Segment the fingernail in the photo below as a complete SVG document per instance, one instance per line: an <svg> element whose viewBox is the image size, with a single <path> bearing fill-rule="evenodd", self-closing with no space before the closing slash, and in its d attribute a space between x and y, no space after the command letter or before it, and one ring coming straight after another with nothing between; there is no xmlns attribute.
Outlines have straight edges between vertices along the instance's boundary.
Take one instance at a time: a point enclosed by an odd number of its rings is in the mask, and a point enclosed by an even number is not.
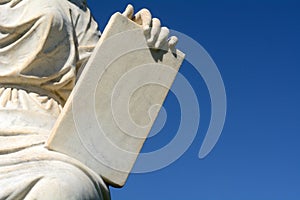
<svg viewBox="0 0 300 200"><path fill-rule="evenodd" d="M154 37L153 36L146 41L150 44L154 42Z"/></svg>
<svg viewBox="0 0 300 200"><path fill-rule="evenodd" d="M154 47L157 49L160 47L160 44L161 43L157 42Z"/></svg>
<svg viewBox="0 0 300 200"><path fill-rule="evenodd" d="M143 29L145 32L150 30L150 26L149 25L145 25L143 28Z"/></svg>

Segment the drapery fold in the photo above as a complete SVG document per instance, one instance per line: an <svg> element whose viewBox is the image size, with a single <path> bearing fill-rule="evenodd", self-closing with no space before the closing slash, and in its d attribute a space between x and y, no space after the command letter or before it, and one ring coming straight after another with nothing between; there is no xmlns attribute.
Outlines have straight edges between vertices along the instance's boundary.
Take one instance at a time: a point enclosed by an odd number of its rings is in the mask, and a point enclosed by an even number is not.
<svg viewBox="0 0 300 200"><path fill-rule="evenodd" d="M75 0L71 1L63 0L20 0L15 6L11 7L13 1L4 1L0 2L0 84L10 84L30 86L46 90L56 95L55 98L62 103L66 101L75 83L76 75L76 69L78 63L85 63L82 61L89 57L100 36L97 24L93 19L88 8L84 7L84 1Z"/></svg>
<svg viewBox="0 0 300 200"><path fill-rule="evenodd" d="M93 199L106 200L110 199L108 188L100 176L78 161L65 155L48 150L43 146L49 135L55 121L60 113L63 106L75 84L77 68L88 59L100 36L100 32L87 7L84 0L0 0L0 141L0 199L24 199L28 200L39 199L47 200L58 199L62 200L73 199Z"/></svg>

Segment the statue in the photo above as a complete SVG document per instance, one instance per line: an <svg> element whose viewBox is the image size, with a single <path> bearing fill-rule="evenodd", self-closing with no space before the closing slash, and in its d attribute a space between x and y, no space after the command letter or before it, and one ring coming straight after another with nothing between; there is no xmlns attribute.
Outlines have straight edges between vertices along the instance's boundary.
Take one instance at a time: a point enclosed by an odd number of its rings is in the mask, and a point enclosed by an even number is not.
<svg viewBox="0 0 300 200"><path fill-rule="evenodd" d="M107 185L98 174L77 160L61 153L50 151L43 147L53 126L69 96L75 84L77 73L85 65L101 35L95 22L84 0L0 0L0 117L1 121L0 130L0 199L98 199L102 200L110 199L109 190ZM166 45L172 48L178 42L176 37L169 38L169 31L166 27L162 27L159 20L151 17L150 11L143 9L134 15L133 8L130 4L122 14L138 24L142 25L149 47L154 48L159 48Z"/></svg>

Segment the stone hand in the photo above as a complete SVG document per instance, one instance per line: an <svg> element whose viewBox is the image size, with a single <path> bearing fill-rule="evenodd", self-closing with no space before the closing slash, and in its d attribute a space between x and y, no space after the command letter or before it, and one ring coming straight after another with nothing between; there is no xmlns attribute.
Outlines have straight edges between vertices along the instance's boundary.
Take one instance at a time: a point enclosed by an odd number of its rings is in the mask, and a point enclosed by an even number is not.
<svg viewBox="0 0 300 200"><path fill-rule="evenodd" d="M138 12L134 15L134 10L133 6L129 4L123 13L123 15L127 17L132 20L138 24L142 26L149 47L152 48L159 49L174 48L178 41L178 38L175 36L169 37L169 29L166 27L161 27L161 23L159 19L155 18L151 18L153 17L148 9L143 9Z"/></svg>

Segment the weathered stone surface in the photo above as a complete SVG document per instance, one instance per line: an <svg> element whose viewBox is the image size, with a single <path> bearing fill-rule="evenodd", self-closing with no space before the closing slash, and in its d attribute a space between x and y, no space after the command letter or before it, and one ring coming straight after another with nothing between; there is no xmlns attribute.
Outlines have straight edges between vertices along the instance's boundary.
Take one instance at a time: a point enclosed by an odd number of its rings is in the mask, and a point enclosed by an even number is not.
<svg viewBox="0 0 300 200"><path fill-rule="evenodd" d="M185 55L179 51L149 50L142 28L138 25L117 12L111 19L80 77L52 131L51 135L46 145L49 149L57 151L77 159L102 176L107 183L118 187L123 186L148 135L160 108L173 82Z"/></svg>

